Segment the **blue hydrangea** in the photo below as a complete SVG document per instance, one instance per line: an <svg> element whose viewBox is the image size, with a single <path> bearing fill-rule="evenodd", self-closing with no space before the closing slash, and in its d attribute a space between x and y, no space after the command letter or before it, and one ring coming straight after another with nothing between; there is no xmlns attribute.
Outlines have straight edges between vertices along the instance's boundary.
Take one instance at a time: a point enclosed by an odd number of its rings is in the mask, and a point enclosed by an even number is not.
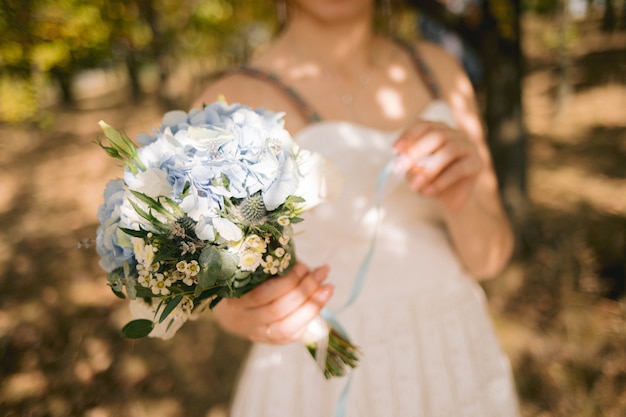
<svg viewBox="0 0 626 417"><path fill-rule="evenodd" d="M104 203L98 208L98 218L100 225L97 230L96 247L97 252L100 256L100 265L105 271L110 272L118 268L122 267L125 261L130 261L133 255L132 248L127 245L121 244L120 239L124 239L119 229L121 220L120 212L120 208L124 200L125 192L124 182L121 180L112 180L107 183L104 192Z"/></svg>
<svg viewBox="0 0 626 417"><path fill-rule="evenodd" d="M198 222L201 234L209 236L212 232L210 218L224 207L224 199L241 198L261 192L266 209L272 210L282 204L288 196L294 194L299 180L295 157L297 147L284 127L283 114L219 101L188 112L177 110L165 113L158 129L140 135L137 139L142 145L136 152L145 169L139 172L125 171L124 180L110 181L105 190L105 204L99 209L98 252L102 258L101 264L105 270L110 271L120 266L131 258L132 250L123 242L124 234L117 231L122 221L124 227L136 227L138 222L128 218L128 203L122 207L125 186L148 194L163 193L189 208L201 201L204 212L194 208L189 215Z"/></svg>

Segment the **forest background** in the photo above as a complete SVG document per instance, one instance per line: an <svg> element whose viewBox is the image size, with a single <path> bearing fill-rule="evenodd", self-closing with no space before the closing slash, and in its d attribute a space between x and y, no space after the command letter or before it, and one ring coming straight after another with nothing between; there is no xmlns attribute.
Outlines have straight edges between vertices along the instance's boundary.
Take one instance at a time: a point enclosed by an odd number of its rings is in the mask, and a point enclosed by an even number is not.
<svg viewBox="0 0 626 417"><path fill-rule="evenodd" d="M0 416L171 417L223 417L226 412L237 370L250 344L220 332L208 313L185 325L173 341L122 339L119 330L128 319L126 304L111 294L93 248L79 243L95 237L97 210L106 181L119 175L119 167L93 143L100 135L97 123L101 118L132 136L158 125L162 112L176 108L186 109L203 86L224 67L241 62L270 39L278 26L272 1L217 0L5 0L0 3ZM467 68L475 84L506 202L517 228L518 248L515 258L499 278L484 284L499 337L511 359L525 417L626 416L626 0L482 0L406 1L403 7L394 7L391 17L400 37L440 40Z"/></svg>

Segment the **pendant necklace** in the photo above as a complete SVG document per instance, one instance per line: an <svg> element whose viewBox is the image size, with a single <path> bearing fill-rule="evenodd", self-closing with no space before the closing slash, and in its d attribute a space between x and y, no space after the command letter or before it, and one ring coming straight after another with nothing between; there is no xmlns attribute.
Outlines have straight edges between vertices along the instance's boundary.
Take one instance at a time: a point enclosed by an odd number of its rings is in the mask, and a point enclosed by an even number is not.
<svg viewBox="0 0 626 417"><path fill-rule="evenodd" d="M366 75L362 75L355 78L358 84L357 87L352 89L352 90L340 93L340 99L342 103L346 106L350 106L353 104L356 97L361 91L369 85L370 81L370 77ZM323 72L323 79L327 80L331 80L335 78L333 73L327 70Z"/></svg>

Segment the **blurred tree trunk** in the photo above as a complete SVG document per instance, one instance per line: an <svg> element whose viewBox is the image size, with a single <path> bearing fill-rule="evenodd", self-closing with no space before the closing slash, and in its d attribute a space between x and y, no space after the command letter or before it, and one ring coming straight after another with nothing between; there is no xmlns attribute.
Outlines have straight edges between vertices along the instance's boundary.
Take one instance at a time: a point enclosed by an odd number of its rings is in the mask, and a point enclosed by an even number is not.
<svg viewBox="0 0 626 417"><path fill-rule="evenodd" d="M126 53L125 59L125 63L131 89L131 97L136 104L141 99L142 93L139 70L140 70L140 66L136 56L136 52L132 46L128 46Z"/></svg>
<svg viewBox="0 0 626 417"><path fill-rule="evenodd" d="M154 4L154 0L138 0L137 3L141 14L146 20L151 30L153 36L153 40L150 44L150 51L151 57L157 65L159 70L159 77L161 85L165 83L169 75L169 70L166 63L167 43L166 34L163 32L158 13Z"/></svg>
<svg viewBox="0 0 626 417"><path fill-rule="evenodd" d="M73 89L72 84L73 78L73 74L68 71L58 67L55 67L49 70L51 76L57 81L61 94L61 100L63 105L70 106L75 103L75 98Z"/></svg>
<svg viewBox="0 0 626 417"><path fill-rule="evenodd" d="M568 0L560 0L559 10L558 11L559 15L557 20L558 24L558 44L557 48L558 56L558 87L556 104L555 109L555 115L558 117L563 110L571 94L571 88L570 75L573 65L569 50L570 40L568 39L570 26L570 17L569 13Z"/></svg>
<svg viewBox="0 0 626 417"><path fill-rule="evenodd" d="M523 71L521 47L520 12L520 0L483 0L480 9L472 13L457 15L453 14L442 4L435 0L417 0L408 2L457 33L480 55L483 68L483 82L480 87L485 98L484 119L487 126L487 139L494 161L495 168L505 202L515 222L521 230L526 222L527 215L526 146L526 132L523 119L522 96L522 85Z"/></svg>
<svg viewBox="0 0 626 417"><path fill-rule="evenodd" d="M605 0L604 5L605 8L602 23L602 29L606 32L612 32L616 28L617 20L615 8L614 0Z"/></svg>

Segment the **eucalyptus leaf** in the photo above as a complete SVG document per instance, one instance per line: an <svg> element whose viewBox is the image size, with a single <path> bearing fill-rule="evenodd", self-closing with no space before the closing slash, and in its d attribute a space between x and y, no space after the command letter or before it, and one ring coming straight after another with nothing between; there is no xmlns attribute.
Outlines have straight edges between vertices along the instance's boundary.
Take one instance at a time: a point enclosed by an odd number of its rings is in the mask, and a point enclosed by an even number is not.
<svg viewBox="0 0 626 417"><path fill-rule="evenodd" d="M198 285L196 288L195 293L198 294L202 292L203 290L213 286L217 283L218 277L215 273L214 275L211 270L207 267L201 267L201 268L197 276L198 280Z"/></svg>
<svg viewBox="0 0 626 417"><path fill-rule="evenodd" d="M239 269L238 266L238 260L234 255L229 252L225 251L220 251L221 261L221 267L218 273L218 281L227 281L231 279Z"/></svg>
<svg viewBox="0 0 626 417"><path fill-rule="evenodd" d="M123 328L122 332L125 337L133 339L138 338L142 338L148 336L154 327L154 323L150 320L146 319L139 319L128 322Z"/></svg>
<svg viewBox="0 0 626 417"><path fill-rule="evenodd" d="M206 246L202 251L199 258L199 266L206 267L210 269L217 269L221 267L221 257L218 249L214 246Z"/></svg>
<svg viewBox="0 0 626 417"><path fill-rule="evenodd" d="M183 296L181 295L176 295L176 296L172 298L167 302L165 307L163 310L159 319L159 323L162 323L169 315L180 303L182 300Z"/></svg>

